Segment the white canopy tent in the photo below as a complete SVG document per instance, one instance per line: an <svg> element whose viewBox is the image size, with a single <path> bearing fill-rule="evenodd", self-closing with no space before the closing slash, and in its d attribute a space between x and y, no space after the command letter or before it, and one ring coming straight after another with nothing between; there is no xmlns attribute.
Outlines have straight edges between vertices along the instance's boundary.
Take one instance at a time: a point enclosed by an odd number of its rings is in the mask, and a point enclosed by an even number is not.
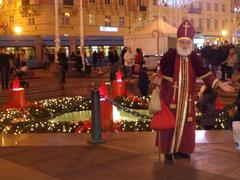
<svg viewBox="0 0 240 180"><path fill-rule="evenodd" d="M131 47L133 51L137 48L141 48L143 52L144 55L160 55L164 53L170 48L174 48L176 45L176 35L177 29L174 27L170 25L161 19L157 19L159 20L156 20L152 23L142 29L133 31L130 35L128 35L124 36L124 46Z"/></svg>

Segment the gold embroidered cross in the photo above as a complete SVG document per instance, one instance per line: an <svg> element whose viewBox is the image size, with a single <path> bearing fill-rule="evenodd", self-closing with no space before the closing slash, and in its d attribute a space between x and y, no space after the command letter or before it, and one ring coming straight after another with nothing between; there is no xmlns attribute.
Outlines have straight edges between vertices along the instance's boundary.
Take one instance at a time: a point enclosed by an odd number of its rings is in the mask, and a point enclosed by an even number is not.
<svg viewBox="0 0 240 180"><path fill-rule="evenodd" d="M188 98L189 103L189 107L188 105L189 109L189 113L191 113L192 101L191 95L189 95L189 100Z"/></svg>
<svg viewBox="0 0 240 180"><path fill-rule="evenodd" d="M173 98L174 102L176 98L176 93L178 86L177 85L177 81L175 81L174 85L172 86L174 89Z"/></svg>
<svg viewBox="0 0 240 180"><path fill-rule="evenodd" d="M184 26L183 26L185 29L185 37L187 34L188 28L190 28L190 24L189 26L187 20Z"/></svg>

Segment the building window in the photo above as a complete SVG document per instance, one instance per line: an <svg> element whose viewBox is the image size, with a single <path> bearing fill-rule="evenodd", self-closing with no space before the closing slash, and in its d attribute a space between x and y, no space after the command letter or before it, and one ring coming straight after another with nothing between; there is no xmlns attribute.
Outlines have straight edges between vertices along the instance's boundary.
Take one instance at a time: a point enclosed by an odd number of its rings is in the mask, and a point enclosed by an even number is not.
<svg viewBox="0 0 240 180"><path fill-rule="evenodd" d="M192 25L193 27L194 25L194 18L193 20L191 17L190 22Z"/></svg>
<svg viewBox="0 0 240 180"><path fill-rule="evenodd" d="M218 20L215 19L214 24L215 29L217 30L218 28Z"/></svg>
<svg viewBox="0 0 240 180"><path fill-rule="evenodd" d="M207 4L207 11L210 11L211 9L211 5L209 1Z"/></svg>
<svg viewBox="0 0 240 180"><path fill-rule="evenodd" d="M109 16L105 16L105 26L111 26L111 17Z"/></svg>
<svg viewBox="0 0 240 180"><path fill-rule="evenodd" d="M199 1L199 9L202 9L202 1Z"/></svg>
<svg viewBox="0 0 240 180"><path fill-rule="evenodd" d="M95 23L95 15L93 14L89 14L89 25L95 25L96 21Z"/></svg>
<svg viewBox="0 0 240 180"><path fill-rule="evenodd" d="M70 23L70 14L67 12L66 12L62 14L62 24L65 25L69 25Z"/></svg>
<svg viewBox="0 0 240 180"><path fill-rule="evenodd" d="M121 16L120 18L119 16L119 27L121 27L125 26L125 18Z"/></svg>
<svg viewBox="0 0 240 180"><path fill-rule="evenodd" d="M119 0L119 5L123 5L122 6L124 5L124 0Z"/></svg>
<svg viewBox="0 0 240 180"><path fill-rule="evenodd" d="M202 29L203 25L202 27L202 19L199 19L199 25L198 23L199 29Z"/></svg>
<svg viewBox="0 0 240 180"><path fill-rule="evenodd" d="M70 6L74 5L74 1L72 0L63 0L63 4L66 5L72 5Z"/></svg>
<svg viewBox="0 0 240 180"><path fill-rule="evenodd" d="M30 0L22 0L22 6L26 6L30 5Z"/></svg>
<svg viewBox="0 0 240 180"><path fill-rule="evenodd" d="M111 2L111 0L105 0L105 4L110 4Z"/></svg>
<svg viewBox="0 0 240 180"><path fill-rule="evenodd" d="M142 0L137 0L137 5L140 6L142 5Z"/></svg>
<svg viewBox="0 0 240 180"><path fill-rule="evenodd" d="M223 19L222 24L222 29L226 28L225 27L225 21Z"/></svg>
<svg viewBox="0 0 240 180"><path fill-rule="evenodd" d="M9 24L14 24L14 16L9 16Z"/></svg>
<svg viewBox="0 0 240 180"><path fill-rule="evenodd" d="M95 0L89 0L90 3L95 3Z"/></svg>
<svg viewBox="0 0 240 180"><path fill-rule="evenodd" d="M207 19L207 29L210 29L210 19Z"/></svg>
<svg viewBox="0 0 240 180"><path fill-rule="evenodd" d="M35 18L31 17L29 18L28 19L28 25L35 25Z"/></svg>
<svg viewBox="0 0 240 180"><path fill-rule="evenodd" d="M222 4L222 12L225 12L225 4Z"/></svg>
<svg viewBox="0 0 240 180"><path fill-rule="evenodd" d="M217 13L218 9L218 5L219 4L215 3L215 10Z"/></svg>

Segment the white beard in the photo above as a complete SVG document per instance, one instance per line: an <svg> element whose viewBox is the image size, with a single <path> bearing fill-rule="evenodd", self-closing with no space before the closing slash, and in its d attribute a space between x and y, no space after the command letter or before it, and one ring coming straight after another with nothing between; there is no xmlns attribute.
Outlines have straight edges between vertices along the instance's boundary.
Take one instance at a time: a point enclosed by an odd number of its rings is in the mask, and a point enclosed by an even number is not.
<svg viewBox="0 0 240 180"><path fill-rule="evenodd" d="M177 53L181 56L188 56L192 53L193 47L192 43L188 48L184 49L180 46L178 42L177 43L177 49L176 47Z"/></svg>

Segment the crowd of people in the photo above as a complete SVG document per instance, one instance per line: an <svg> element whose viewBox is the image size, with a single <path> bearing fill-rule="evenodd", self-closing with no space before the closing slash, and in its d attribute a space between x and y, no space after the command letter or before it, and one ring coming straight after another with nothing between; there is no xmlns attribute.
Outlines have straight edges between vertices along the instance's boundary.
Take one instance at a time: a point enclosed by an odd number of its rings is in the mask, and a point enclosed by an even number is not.
<svg viewBox="0 0 240 180"><path fill-rule="evenodd" d="M239 53L238 49L232 44L228 43L228 42L226 39L223 44L220 45L214 44L212 46L208 40L205 45L199 52L206 67L211 69L214 75L217 75L217 71L219 67L221 70L221 80L226 81L232 81L232 76L234 72L234 70L238 71L239 69L240 62Z"/></svg>
<svg viewBox="0 0 240 180"><path fill-rule="evenodd" d="M6 90L10 87L10 83L11 75L13 78L18 77L22 86L28 86L28 83L23 80L25 74L27 73L28 69L26 56L25 51L24 49L19 49L13 54L9 54L7 53L7 49L4 47L0 49L0 61L1 79L2 90Z"/></svg>

